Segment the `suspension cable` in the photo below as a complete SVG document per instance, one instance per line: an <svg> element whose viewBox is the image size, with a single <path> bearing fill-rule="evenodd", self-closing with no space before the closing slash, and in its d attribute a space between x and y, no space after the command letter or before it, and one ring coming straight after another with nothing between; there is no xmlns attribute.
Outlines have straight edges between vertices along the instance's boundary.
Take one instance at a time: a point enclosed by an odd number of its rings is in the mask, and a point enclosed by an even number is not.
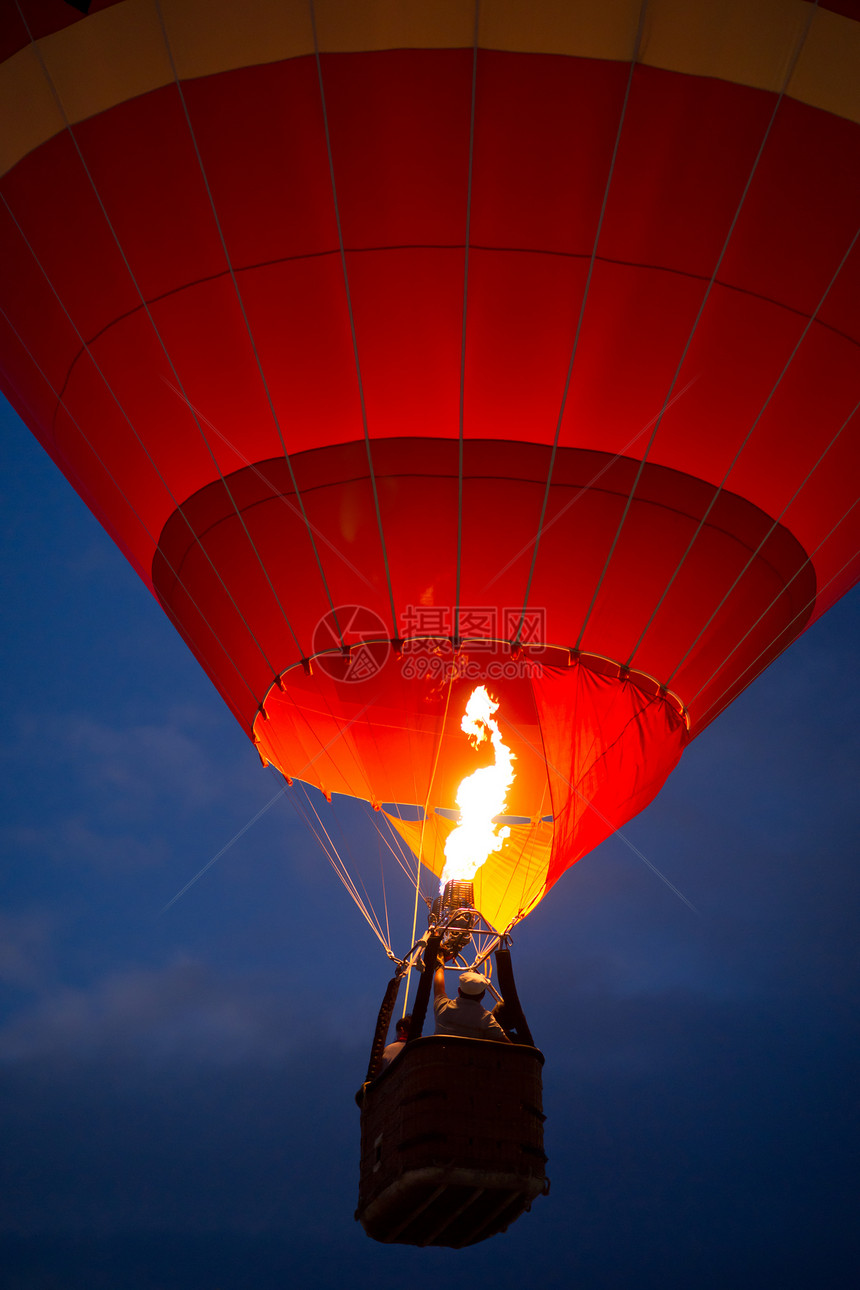
<svg viewBox="0 0 860 1290"><path fill-rule="evenodd" d="M148 526L98 452L65 402L63 396L58 393L4 309L0 308L0 314L56 400L58 406L63 408L70 421L150 541L158 545ZM256 702L256 696L223 641L215 632L204 613L183 581L182 575L164 555L166 565L187 596L190 603L198 614L251 698ZM34 422L39 420L7 374L7 379L22 404L27 407ZM66 463L68 475L77 476L77 471L59 447L58 451ZM146 574L142 566L137 571L142 580L146 581ZM205 658L205 652L200 650L201 657ZM97 505L93 498L93 509Z"/></svg>
<svg viewBox="0 0 860 1290"><path fill-rule="evenodd" d="M607 574L643 472L686 359L743 209L778 113L809 31L818 1L811 7L799 39L789 61L788 67L763 136L717 259L670 384L665 401L637 470L615 534L580 630L575 646L579 650L588 623Z"/></svg>
<svg viewBox="0 0 860 1290"><path fill-rule="evenodd" d="M515 646L520 641L537 560L541 537L543 533L558 445L582 329L604 221L634 75L638 60L648 0L641 0L638 24L619 118L599 215L593 243L569 361L551 450L543 499L535 537L532 541L533 551L523 599L523 606L513 639ZM610 461L603 469L609 469Z"/></svg>
<svg viewBox="0 0 860 1290"><path fill-rule="evenodd" d="M382 847L382 834L381 830L377 830L377 849L384 908L386 933L386 939L389 945L391 944L391 938L389 912L385 882Z"/></svg>
<svg viewBox="0 0 860 1290"><path fill-rule="evenodd" d="M411 865L410 857L412 853L404 850L402 840L395 830L391 829L387 816L384 816L389 827L385 831L375 820L371 822L376 830L381 844L386 846L397 864L407 878L411 887L415 886L417 880L416 874ZM397 844L396 851L388 834L391 834ZM378 814L374 810L374 815Z"/></svg>
<svg viewBox="0 0 860 1290"><path fill-rule="evenodd" d="M380 920L367 889L360 867L356 861L348 835L344 828L339 812L335 804L335 797L341 797L332 793L329 803L332 816L337 826L341 840L341 844L338 854L340 861L347 873L354 869L355 879L350 875L354 887L357 892L359 885L363 894L363 904L369 910L382 938L382 929ZM387 948L391 953L390 940L385 940ZM346 860L342 859L345 854Z"/></svg>
<svg viewBox="0 0 860 1290"><path fill-rule="evenodd" d="M166 377L161 376L165 383L178 398L187 404L196 415L224 444L243 464L252 473L269 489L273 499L281 503L294 515L303 521L321 543L328 547L332 554L344 564L352 574L365 584L371 591L375 591L374 584L335 544L324 532L307 517L304 510L293 504L280 488L264 473L259 464L249 458L197 407L188 398L185 394Z"/></svg>
<svg viewBox="0 0 860 1290"><path fill-rule="evenodd" d="M335 607L325 575L321 559L305 509L266 375L263 366L235 269L230 254L192 121L164 21L160 0L154 1L163 40L172 73L217 231L264 393L309 539L342 647L344 642ZM271 589L288 626L289 622L273 584L269 582Z"/></svg>
<svg viewBox="0 0 860 1290"><path fill-rule="evenodd" d="M386 942L378 922L366 908L356 887L338 854L337 849L309 796L303 782L298 780L294 782L303 790L307 804L317 820L321 833L316 830L307 815L303 815L297 806L297 811L307 824L340 880L367 923L390 957L392 956L391 947ZM289 800L296 802L292 795L288 795ZM323 843L323 835L327 841Z"/></svg>
<svg viewBox="0 0 860 1290"><path fill-rule="evenodd" d="M571 498L561 507L552 518L541 525L535 535L526 542L505 565L500 568L484 585L485 590L489 588L511 568L516 561L538 542L539 538L557 523L582 497L586 495L609 470L621 459L643 434L653 427L663 408L635 432L619 451L611 456L589 479L587 483L578 487ZM691 387L697 378L693 378L677 391L665 407L667 408L679 400Z"/></svg>
<svg viewBox="0 0 860 1290"><path fill-rule="evenodd" d="M463 304L462 313L460 378L458 419L458 517L453 642L455 649L459 644L459 630L462 564L464 467L465 376L471 222L472 193L474 158L478 49L480 14L480 0L475 0L473 38L469 139L464 254ZM407 977L407 995L409 982Z"/></svg>
<svg viewBox="0 0 860 1290"><path fill-rule="evenodd" d="M442 741L447 725L447 721L454 676L453 659L450 669L442 720L434 754L434 758L425 799L422 810L421 828L419 838L418 864L415 887L415 894L411 941L415 943L417 927L417 915L420 890L420 876L424 853L424 843L430 800L441 751ZM403 1015L406 1015L412 968L411 962L407 972L404 996Z"/></svg>
<svg viewBox="0 0 860 1290"><path fill-rule="evenodd" d="M22 239L66 318L79 340L82 350L86 354L138 445L143 452L176 511L185 522L192 537L197 541L197 535L184 509L173 492L96 358L90 346L79 329L4 195L1 191L0 198ZM232 605L254 645L267 666L272 667L263 647L244 615L208 552L201 544L200 550ZM74 423L79 425L70 412L61 392L55 392L58 404L63 406ZM94 449L87 436L81 431L83 439L95 454ZM151 540L155 543L154 537L150 534Z"/></svg>
<svg viewBox="0 0 860 1290"><path fill-rule="evenodd" d="M88 166L65 108L45 62L39 43L34 38L21 8L20 0L16 0L16 5L47 84L65 124L65 128L72 142L77 155L106 223L109 232L114 242L157 341L174 376L181 387L182 383L164 340L156 324L148 303L132 270L130 263ZM284 613L263 563L235 501L200 423L192 412L199 434L222 483L264 575L271 588L297 649L301 652L301 647L288 619ZM105 381L114 400L140 445L144 450L166 491L185 520L191 532L201 549L206 554L189 520L139 436L109 384ZM261 644L251 630L210 559L209 561L247 629L252 636L267 666L274 676L276 671ZM81 340L101 376L101 370L92 358L91 350L81 335ZM11 211L4 196L4 205ZM16 220L16 224L24 237L23 231ZM38 260L31 246L34 258ZM79 328L74 328L80 336Z"/></svg>
<svg viewBox="0 0 860 1290"><path fill-rule="evenodd" d="M645 631L647 631L668 590L684 563L697 537L705 523L724 485L756 427L760 422L765 410L785 376L794 360L816 317L843 268L860 235L859 227L816 307L806 324L796 344L743 442L738 450L717 490L707 508L704 515L691 539L687 549L664 592ZM759 551L756 551L741 574L737 577L729 590L712 613L667 679L665 684L669 685L717 614ZM804 482L805 484L845 427L844 424L820 458L813 470ZM778 521L774 521L770 531L767 536L774 530ZM637 644L634 654L644 636L645 632ZM848 420L856 413L856 406Z"/></svg>
<svg viewBox="0 0 860 1290"><path fill-rule="evenodd" d="M823 586L819 591L824 591L836 581L841 575L860 555L860 549L858 549L846 560L840 568ZM788 625L790 627L793 623L802 618L807 611L815 605L816 601L816 597L812 597L794 617ZM729 686L722 693L717 700L706 709L705 716L715 708L720 702L731 690L733 686ZM733 698L731 702L749 687L759 674L756 673L746 682ZM769 647L761 652L754 661L745 671L749 671L752 666L770 649L778 638L777 636L771 643ZM772 661L774 661L781 656L790 645L794 643L793 640L789 640L779 651ZM855 584L857 580L855 577Z"/></svg>
<svg viewBox="0 0 860 1290"><path fill-rule="evenodd" d="M354 314L336 184L329 123L316 23L314 0L308 0L314 45L314 50L319 87L332 193L333 206L337 230L339 249L352 342L363 430L371 484L384 567L392 622L392 635L395 639L399 636L390 569L384 533L376 478L373 463L365 397Z"/></svg>
<svg viewBox="0 0 860 1290"><path fill-rule="evenodd" d="M707 679L690 701L690 706L706 690L728 661L758 626L805 568L812 565L812 558L830 538L860 503L860 497L852 503L829 532L818 544L791 578L772 600L756 621ZM783 635L812 608L816 606L822 593L832 584L857 557L860 551L855 551L836 573L821 587L816 589L815 593L793 617L788 624L783 626L739 676L744 676L770 651L779 639ZM703 722L708 715L734 687L740 681L739 677L727 686L705 711L699 721ZM739 693L743 692L759 673L757 671L744 685ZM792 643L791 639L779 652L778 657Z"/></svg>
<svg viewBox="0 0 860 1290"><path fill-rule="evenodd" d="M612 835L616 835L692 912L698 914L699 910L695 906L623 832L621 826L614 826L593 802L586 798L577 786L552 762L547 762L587 808L594 812L597 816L610 830ZM533 752L539 752L527 737L509 719L505 723L510 726ZM589 772L584 771L578 782ZM588 769L593 769L594 762Z"/></svg>

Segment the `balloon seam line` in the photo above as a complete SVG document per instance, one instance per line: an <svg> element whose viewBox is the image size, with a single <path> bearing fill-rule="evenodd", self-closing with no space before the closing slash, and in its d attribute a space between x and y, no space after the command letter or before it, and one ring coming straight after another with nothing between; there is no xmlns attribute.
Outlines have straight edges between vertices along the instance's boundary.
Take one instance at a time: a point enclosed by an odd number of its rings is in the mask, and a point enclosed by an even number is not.
<svg viewBox="0 0 860 1290"><path fill-rule="evenodd" d="M651 625L669 590L687 558L726 482L796 357L826 299L839 276L860 235L858 229L825 290L813 314L805 326L789 357L746 435L706 510L679 564L666 587L628 662L629 665ZM784 514L820 464L860 406L856 405L849 417L831 441L788 504L773 523L772 528L712 613L669 676L668 683L674 678L751 564L753 560Z"/></svg>
<svg viewBox="0 0 860 1290"><path fill-rule="evenodd" d="M597 251L605 217L620 144L640 49L645 14L648 0L641 0L638 25L608 171L581 302L551 449L543 500L536 533L532 543L532 560L527 578L520 619L515 632L513 643L519 644L536 567L541 537L543 533L558 445L569 393L597 256Z"/></svg>
<svg viewBox="0 0 860 1290"><path fill-rule="evenodd" d="M474 160L479 27L480 23L480 0L475 0L472 54L472 67L470 101L469 147L467 175L466 208L464 251L463 294L458 415L458 469L457 544L454 618L454 640L455 648L459 638L460 605L462 573L464 467L464 426L467 324L472 195Z"/></svg>
<svg viewBox="0 0 860 1290"><path fill-rule="evenodd" d="M794 50L758 150L728 229L727 233L689 334L685 343L663 406L655 425L633 481L630 492L576 642L579 647L607 574L643 472L685 362L729 246L761 160L779 110L806 40L818 0L808 16L799 40Z"/></svg>
<svg viewBox="0 0 860 1290"><path fill-rule="evenodd" d="M314 44L314 50L330 177L333 207L337 230L340 257L353 351L363 431L373 497L385 573L393 631L397 635L397 620L390 569L377 485L373 463L366 404L355 320L351 294L334 168L333 155L321 60L317 34L314 0L308 0Z"/></svg>
<svg viewBox="0 0 860 1290"><path fill-rule="evenodd" d="M177 513L181 516L193 538L197 537L183 506L176 497L135 427L130 417L76 324L35 250L27 237L4 194L0 193L4 205L29 252L73 330L81 342L83 349L125 422L152 467L154 473L170 499ZM271 666L263 648L215 566L209 554L203 548L203 553L213 572L233 605L240 620L267 667ZM56 409L61 406L80 431L84 441L97 458L101 458L65 404L64 390L56 393L50 383L46 382L54 395L56 403L52 428L55 446L59 452L56 434ZM231 662L236 669L252 697L256 697L232 657ZM106 472L127 502L127 496L110 472ZM157 552L158 544L153 536L145 529ZM184 585L177 574L180 584Z"/></svg>
<svg viewBox="0 0 860 1290"><path fill-rule="evenodd" d="M232 261L193 123L176 66L161 7L161 0L154 0L164 45L176 88L224 256L265 396L298 503L337 630L343 642L337 615L311 528L306 515L301 495L256 341ZM259 562L279 610L297 646L301 650L287 614L261 557L258 555Z"/></svg>
<svg viewBox="0 0 860 1290"><path fill-rule="evenodd" d="M854 552L835 574L831 576L797 612L788 624L784 625L744 670L736 680L728 685L703 713L699 720L701 723L732 689L774 646L777 642L795 623L816 606L822 594L860 554L859 550ZM725 666L728 660L752 633L805 568L812 565L812 558L827 542L860 502L859 497L850 505L837 522L817 545L793 576L780 590L755 622L703 684L695 696L691 699L691 703L702 694ZM738 693L742 693L756 678L763 669L759 669L742 687ZM775 657L780 656L792 641L788 641Z"/></svg>
<svg viewBox="0 0 860 1290"><path fill-rule="evenodd" d="M0 313L51 393L64 410L85 444L149 540L157 547L156 540L142 517L135 507L86 434L77 419L67 407L62 397L57 394L46 374L31 352L6 312L0 306ZM168 568L207 628L253 700L257 697L225 645L216 635L210 623L183 580L181 573L171 563L166 556L162 556ZM57 443L56 449L66 463L68 477L78 477L78 473ZM150 573L142 565L137 571L143 582ZM7 377L18 398L27 406L27 401L20 395L11 378ZM97 505L95 494L91 494L94 509ZM179 632L188 643L184 633L176 624ZM39 420L31 410L32 420ZM79 480L80 488L85 488L83 481ZM165 607L165 612L171 615Z"/></svg>
<svg viewBox="0 0 860 1290"><path fill-rule="evenodd" d="M154 334L175 377L181 383L179 376L162 337L155 323L153 316L141 291L119 238L108 215L106 208L87 164L73 128L43 57L38 42L34 40L29 26L20 7L20 0L16 0L19 14L31 41L31 46L34 50L47 83L59 111L65 123L65 128L72 141L74 148L104 218L106 224L129 275L130 280L137 293L143 308L146 313ZM244 625L254 640L267 666L274 674L274 669L267 657L262 645L251 630L219 574L215 571L225 590L239 613ZM111 394L123 414L139 443L143 446L142 442L134 429L130 420L112 390L109 384L105 381ZM144 449L158 476L172 500L176 503L175 497L146 449ZM220 476L220 470L206 438L198 422L197 427L206 448ZM177 505L178 509L193 533L193 529L181 506ZM101 370L90 355L90 356L101 376ZM225 488L233 501L225 482ZM58 301L60 296L55 291ZM253 549L253 543L248 534L251 543Z"/></svg>

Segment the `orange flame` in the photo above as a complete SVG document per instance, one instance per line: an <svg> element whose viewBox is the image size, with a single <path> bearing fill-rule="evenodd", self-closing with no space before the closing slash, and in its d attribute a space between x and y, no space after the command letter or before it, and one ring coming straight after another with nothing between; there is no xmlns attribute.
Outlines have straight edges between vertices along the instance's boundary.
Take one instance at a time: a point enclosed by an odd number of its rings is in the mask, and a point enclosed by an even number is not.
<svg viewBox="0 0 860 1290"><path fill-rule="evenodd" d="M441 889L451 879L470 880L492 852L498 852L511 831L506 825L498 828L493 824L494 817L504 813L507 793L515 777L513 767L514 755L502 740L498 724L493 715L500 705L493 700L484 686L477 686L469 698L460 727L469 737L476 749L489 738L494 748L494 764L478 770L461 781L455 798L461 815L457 827L450 833L445 846L446 863L441 878Z"/></svg>

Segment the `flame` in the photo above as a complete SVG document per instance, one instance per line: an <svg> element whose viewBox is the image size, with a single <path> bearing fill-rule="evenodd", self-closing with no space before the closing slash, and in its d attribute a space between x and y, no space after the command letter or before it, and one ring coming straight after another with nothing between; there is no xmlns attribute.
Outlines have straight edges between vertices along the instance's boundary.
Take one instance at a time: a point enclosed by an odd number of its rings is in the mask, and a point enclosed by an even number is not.
<svg viewBox="0 0 860 1290"><path fill-rule="evenodd" d="M470 880L492 852L498 852L511 831L506 825L498 828L493 824L494 817L504 813L507 793L515 777L512 763L516 758L502 740L498 724L493 715L500 705L493 700L484 686L477 686L470 695L460 727L469 737L476 749L489 738L494 749L494 764L480 769L461 781L455 798L461 815L457 827L450 833L445 846L446 863L441 878L441 890L451 879Z"/></svg>

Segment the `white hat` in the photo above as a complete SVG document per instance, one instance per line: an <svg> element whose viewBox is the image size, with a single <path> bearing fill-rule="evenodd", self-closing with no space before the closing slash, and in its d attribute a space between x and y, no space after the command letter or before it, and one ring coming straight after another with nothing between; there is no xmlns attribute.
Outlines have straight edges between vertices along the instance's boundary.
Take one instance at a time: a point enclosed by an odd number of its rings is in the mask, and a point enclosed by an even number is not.
<svg viewBox="0 0 860 1290"><path fill-rule="evenodd" d="M465 971L460 975L459 982L459 989L464 995L471 996L477 996L483 993L486 989L489 983L486 977L473 971Z"/></svg>

